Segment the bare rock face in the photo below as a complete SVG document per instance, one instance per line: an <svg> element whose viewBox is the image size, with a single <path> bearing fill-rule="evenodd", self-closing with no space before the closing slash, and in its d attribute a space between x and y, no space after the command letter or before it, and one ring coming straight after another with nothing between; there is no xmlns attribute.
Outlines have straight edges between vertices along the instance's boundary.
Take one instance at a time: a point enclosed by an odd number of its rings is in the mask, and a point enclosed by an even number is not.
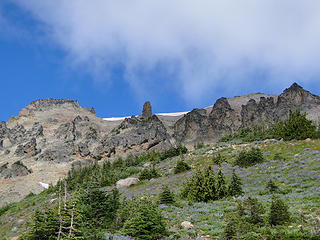
<svg viewBox="0 0 320 240"><path fill-rule="evenodd" d="M108 157L119 152L125 152L129 150L141 151L142 150L148 150L157 148L164 149L171 145L167 140L170 138L165 127L156 115L153 115L147 119L135 117L127 118L122 122L118 128L112 130L111 135L106 135L103 139L102 143L105 149L105 153Z"/></svg>
<svg viewBox="0 0 320 240"><path fill-rule="evenodd" d="M290 88L285 89L283 93L277 96L277 98L264 96L260 97L260 99L251 99L244 104L231 106L229 99L223 98L218 99L214 105L209 115L203 110L195 109L187 114L176 122L174 126L174 137L178 142L183 143L198 142L200 138L205 142L210 142L215 141L224 135L237 131L239 128L246 127L263 123L266 124L272 124L278 119L285 119L288 115L290 110L294 110L298 109L307 113L307 117L319 124L320 116L320 97L310 93L297 84L295 82Z"/></svg>
<svg viewBox="0 0 320 240"><path fill-rule="evenodd" d="M11 165L11 167L8 167L8 164L6 164L0 167L0 179L2 178L7 179L16 177L21 176L25 176L31 173L31 171L24 165L19 161Z"/></svg>
<svg viewBox="0 0 320 240"><path fill-rule="evenodd" d="M241 119L242 127L247 127L253 125L259 124L263 122L272 123L276 119L275 110L275 104L273 98L269 98L261 97L259 102L258 103L253 99L249 100L249 101L246 105L242 105L241 115Z"/></svg>
<svg viewBox="0 0 320 240"><path fill-rule="evenodd" d="M177 142L182 143L194 142L199 141L203 141L203 139L211 133L208 132L212 129L209 129L209 121L206 110L202 109L193 109L192 111L188 113L182 118L178 120L174 126L174 136L177 141Z"/></svg>
<svg viewBox="0 0 320 240"><path fill-rule="evenodd" d="M149 101L145 102L143 106L142 117L147 119L151 117L152 117L153 113L152 115L152 110L151 105Z"/></svg>

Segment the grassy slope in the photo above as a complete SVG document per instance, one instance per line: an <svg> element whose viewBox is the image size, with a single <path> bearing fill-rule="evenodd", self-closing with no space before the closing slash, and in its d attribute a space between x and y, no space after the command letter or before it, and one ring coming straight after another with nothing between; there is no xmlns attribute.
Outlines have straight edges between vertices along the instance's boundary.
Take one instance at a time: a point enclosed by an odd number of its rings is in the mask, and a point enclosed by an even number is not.
<svg viewBox="0 0 320 240"><path fill-rule="evenodd" d="M222 168L228 180L234 168L237 174L242 178L244 185L244 189L246 193L244 197L253 196L266 202L270 201L271 196L263 194L267 181L271 178L278 183L281 189L288 193L280 196L290 205L290 211L296 216L302 216L296 217L289 227L292 231L296 231L300 223L305 228L311 228L314 221L308 220L315 216L320 217L320 140L316 140L309 142L302 141L290 142L283 142L255 145L260 147L263 151L266 159L264 163L248 168L233 167L232 162L237 153L243 149L250 148L253 144L233 145L225 145L220 147L219 150L227 158L227 162L222 164ZM179 200L176 206L171 206L162 208L163 213L167 220L168 225L173 234L180 236L194 238L201 236L209 235L214 238L219 236L222 232L225 225L224 216L228 210L234 209L237 199L225 199L219 201L189 205L186 201ZM0 235L15 236L19 231L23 230L28 219L37 207L42 207L48 204L55 196L49 193L41 193L43 194L29 197L20 202L15 204L6 212L0 216ZM173 175L173 169L180 156L172 159L168 159L162 162L157 166L164 177L143 182L135 186L126 189L122 189L123 196L130 197L137 195L146 193L156 196L160 191L163 184L168 184L173 191L179 193L183 183L192 173L191 171L184 173ZM219 149L215 147L205 147L184 156L185 160L193 167L193 169L211 164L211 155ZM195 225L194 229L187 231L180 228L181 221L190 221ZM271 160L277 152L287 159L284 160ZM302 217L307 218L307 222L302 222Z"/></svg>

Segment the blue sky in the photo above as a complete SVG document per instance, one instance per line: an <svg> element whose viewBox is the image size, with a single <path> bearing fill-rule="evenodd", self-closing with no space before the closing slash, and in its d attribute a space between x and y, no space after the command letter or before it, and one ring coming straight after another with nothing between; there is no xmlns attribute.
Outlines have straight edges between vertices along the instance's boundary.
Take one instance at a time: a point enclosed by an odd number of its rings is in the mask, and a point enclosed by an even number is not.
<svg viewBox="0 0 320 240"><path fill-rule="evenodd" d="M45 98L65 98L78 100L82 106L95 108L98 116L106 117L132 115L140 113L144 101L150 100L155 112L167 112L184 111L213 104L217 98L224 96L233 96L253 92L279 93L295 81L314 93L320 94L318 81L320 74L320 31L318 26L320 5L314 1L285 1L280 5L275 1L263 0L258 4L248 0L238 7L236 1L214 1L204 0L197 3L187 0L152 2L146 0L122 1L95 0L91 1L78 0L62 1L19 0L13 1L4 0L0 4L0 74L1 84L0 105L0 120L6 121L11 116L17 115L20 110L34 100Z"/></svg>

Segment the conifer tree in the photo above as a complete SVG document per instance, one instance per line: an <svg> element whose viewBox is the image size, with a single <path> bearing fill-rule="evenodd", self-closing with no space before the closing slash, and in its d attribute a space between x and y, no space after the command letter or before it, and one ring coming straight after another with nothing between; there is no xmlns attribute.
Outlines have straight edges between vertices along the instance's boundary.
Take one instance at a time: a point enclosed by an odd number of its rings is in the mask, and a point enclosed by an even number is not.
<svg viewBox="0 0 320 240"><path fill-rule="evenodd" d="M171 190L167 187L169 186L165 186L162 188L162 192L160 194L159 198L159 202L162 204L171 204L175 202L174 195L174 193L170 191Z"/></svg>
<svg viewBox="0 0 320 240"><path fill-rule="evenodd" d="M203 193L203 201L207 202L207 201L211 200L215 200L218 198L217 194L216 183L216 179L215 175L212 170L211 167L208 167L205 171L203 175L202 183Z"/></svg>
<svg viewBox="0 0 320 240"><path fill-rule="evenodd" d="M228 195L231 196L235 196L235 197L243 195L244 192L242 188L242 184L241 180L236 174L234 170L233 171L232 178L230 183L228 187Z"/></svg>
<svg viewBox="0 0 320 240"><path fill-rule="evenodd" d="M273 197L270 208L269 216L268 218L270 225L280 225L284 223L289 221L290 217L289 211L288 210L288 206L278 197Z"/></svg>
<svg viewBox="0 0 320 240"><path fill-rule="evenodd" d="M217 195L218 199L224 198L227 194L227 191L225 179L223 172L222 173L221 168L218 173L217 182Z"/></svg>
<svg viewBox="0 0 320 240"><path fill-rule="evenodd" d="M123 231L130 236L134 237L136 239L149 240L153 240L160 239L167 234L166 226L163 218L158 208L151 202L147 200L143 200L139 205L135 215L124 223Z"/></svg>

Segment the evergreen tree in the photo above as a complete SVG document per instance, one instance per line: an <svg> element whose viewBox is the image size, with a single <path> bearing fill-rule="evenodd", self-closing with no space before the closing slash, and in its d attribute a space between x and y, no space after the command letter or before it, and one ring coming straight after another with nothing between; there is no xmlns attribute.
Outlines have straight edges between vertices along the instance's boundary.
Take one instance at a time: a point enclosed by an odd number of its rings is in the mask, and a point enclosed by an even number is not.
<svg viewBox="0 0 320 240"><path fill-rule="evenodd" d="M271 204L270 209L269 217L268 218L270 225L274 226L275 225L280 225L284 223L289 221L290 217L289 211L288 210L288 206L278 197L273 197Z"/></svg>
<svg viewBox="0 0 320 240"><path fill-rule="evenodd" d="M218 199L216 185L216 179L215 175L212 170L211 167L209 167L205 169L202 180L202 187L203 191L202 192L203 196L203 200L202 201L206 202L210 200L216 200Z"/></svg>
<svg viewBox="0 0 320 240"><path fill-rule="evenodd" d="M301 140L308 138L312 138L316 137L316 127L312 122L312 121L307 119L306 117L306 113L302 113L298 110L294 111L290 111L288 119L284 121L280 121L276 123L273 127L274 137L278 139L283 139L287 141L292 139Z"/></svg>
<svg viewBox="0 0 320 240"><path fill-rule="evenodd" d="M116 211L118 210L120 204L119 201L119 190L115 189L111 191L113 192L107 193L96 188L97 189L89 189L86 193L82 194L81 199L81 209L83 213L86 225L89 229L90 227L99 228L104 228L111 225L115 219L116 215Z"/></svg>
<svg viewBox="0 0 320 240"><path fill-rule="evenodd" d="M249 223L253 224L257 224L261 225L264 221L263 215L265 212L265 210L261 202L258 201L258 199L249 197L244 203L248 213L247 220Z"/></svg>
<svg viewBox="0 0 320 240"><path fill-rule="evenodd" d="M216 184L217 192L217 196L219 199L223 198L227 195L227 191L225 179L223 172L222 172L220 168L219 170L217 180L217 186Z"/></svg>
<svg viewBox="0 0 320 240"><path fill-rule="evenodd" d="M233 171L232 178L230 183L228 187L228 195L231 196L236 196L234 197L240 196L244 194L244 192L242 188L242 184L241 180L236 174L234 170Z"/></svg>
<svg viewBox="0 0 320 240"><path fill-rule="evenodd" d="M175 202L174 197L174 193L170 191L171 190L167 187L169 186L164 186L161 193L160 192L159 201L162 204L171 204Z"/></svg>
<svg viewBox="0 0 320 240"><path fill-rule="evenodd" d="M166 226L163 218L158 208L151 202L147 200L142 200L140 203L136 212L132 217L125 221L123 228L123 232L128 235L134 237L135 239L150 240L155 240L161 238L167 234Z"/></svg>

